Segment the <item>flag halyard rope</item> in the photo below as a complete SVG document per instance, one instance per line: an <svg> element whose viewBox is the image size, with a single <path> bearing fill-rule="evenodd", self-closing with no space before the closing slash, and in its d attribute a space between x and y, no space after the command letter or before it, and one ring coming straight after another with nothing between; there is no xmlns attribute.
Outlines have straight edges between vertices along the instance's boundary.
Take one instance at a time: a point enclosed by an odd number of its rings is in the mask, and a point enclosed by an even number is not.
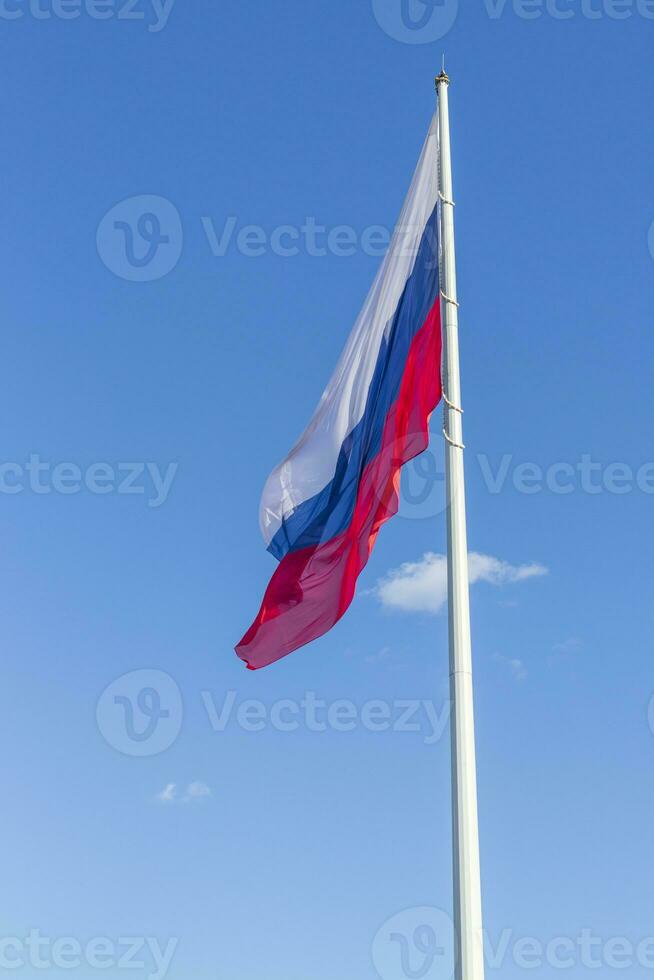
<svg viewBox="0 0 654 980"><path fill-rule="evenodd" d="M447 431L445 426L443 426L442 431L444 437L449 444L453 447L462 450L466 448L464 444L458 443L451 438Z"/></svg>
<svg viewBox="0 0 654 980"><path fill-rule="evenodd" d="M460 308L460 305L458 301L450 297L445 293L442 288L440 291L442 297L445 302L450 304L456 307L456 308Z"/></svg>
<svg viewBox="0 0 654 980"><path fill-rule="evenodd" d="M454 411L458 412L460 414L464 414L464 410L450 401L445 393L443 389L442 394L443 400L447 407Z"/></svg>

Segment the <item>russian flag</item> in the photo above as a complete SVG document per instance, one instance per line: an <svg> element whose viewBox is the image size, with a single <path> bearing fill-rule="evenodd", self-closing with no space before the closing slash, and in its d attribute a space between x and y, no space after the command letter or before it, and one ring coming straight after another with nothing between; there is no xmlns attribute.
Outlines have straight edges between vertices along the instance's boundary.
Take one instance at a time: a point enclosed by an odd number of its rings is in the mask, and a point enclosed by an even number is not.
<svg viewBox="0 0 654 980"><path fill-rule="evenodd" d="M327 632L342 617L352 601L358 576L367 563L381 526L398 511L400 467L427 448L429 419L441 396L441 311L439 275L438 124L437 114L433 120L406 200L387 253L333 375L306 430L287 457L273 470L264 488L260 509L260 525L268 549L280 562L267 588L258 616L236 648L237 655L253 670L269 665Z"/></svg>

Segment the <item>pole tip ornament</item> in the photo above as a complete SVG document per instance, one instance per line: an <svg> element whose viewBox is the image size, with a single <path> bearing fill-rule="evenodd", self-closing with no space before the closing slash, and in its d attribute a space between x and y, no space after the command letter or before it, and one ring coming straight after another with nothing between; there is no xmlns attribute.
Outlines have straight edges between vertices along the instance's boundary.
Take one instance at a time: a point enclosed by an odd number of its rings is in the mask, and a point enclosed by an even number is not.
<svg viewBox="0 0 654 980"><path fill-rule="evenodd" d="M435 79L436 89L438 90L439 85L442 83L449 85L450 83L450 78L444 68L443 68L441 72Z"/></svg>

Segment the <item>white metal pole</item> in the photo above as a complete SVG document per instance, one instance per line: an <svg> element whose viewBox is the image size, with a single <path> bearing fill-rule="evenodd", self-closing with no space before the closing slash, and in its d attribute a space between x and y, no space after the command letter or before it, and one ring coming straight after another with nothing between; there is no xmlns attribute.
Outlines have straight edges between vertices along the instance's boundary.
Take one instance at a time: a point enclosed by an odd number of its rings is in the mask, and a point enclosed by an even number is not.
<svg viewBox="0 0 654 980"><path fill-rule="evenodd" d="M456 980L484 980L483 938L476 774L468 566L458 332L458 318L454 233L454 220L448 96L449 79L444 70L435 80L439 101L442 289L441 306L444 328L443 374L447 509L450 675L451 703L454 917L454 925L457 944Z"/></svg>

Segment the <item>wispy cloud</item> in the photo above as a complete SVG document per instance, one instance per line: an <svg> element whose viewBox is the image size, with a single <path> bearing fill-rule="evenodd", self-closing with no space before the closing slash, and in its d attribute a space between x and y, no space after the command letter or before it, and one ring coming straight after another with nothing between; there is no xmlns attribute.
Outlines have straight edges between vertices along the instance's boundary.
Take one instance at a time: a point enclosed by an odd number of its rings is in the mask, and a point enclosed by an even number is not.
<svg viewBox="0 0 654 980"><path fill-rule="evenodd" d="M163 790L156 794L156 799L164 803L174 802L177 795L177 787L175 783L170 783L165 786Z"/></svg>
<svg viewBox="0 0 654 980"><path fill-rule="evenodd" d="M515 681L521 682L527 679L527 671L522 660L515 658L509 658L497 653L493 657L494 661L502 665L508 670Z"/></svg>
<svg viewBox="0 0 654 980"><path fill-rule="evenodd" d="M560 655L565 655L577 652L583 645L582 640L576 637L569 637L561 642L554 644L552 648L552 653Z"/></svg>
<svg viewBox="0 0 654 980"><path fill-rule="evenodd" d="M192 800L199 800L211 796L211 790L204 782L192 782L187 787L185 800L189 801Z"/></svg>
<svg viewBox="0 0 654 980"><path fill-rule="evenodd" d="M391 656L391 651L389 647L383 647L374 654L370 654L365 657L365 662L369 664L388 662Z"/></svg>
<svg viewBox="0 0 654 980"><path fill-rule="evenodd" d="M186 788L186 790L181 796L178 792L177 784L173 783L167 784L162 791L156 794L155 799L160 802L166 804L173 804L180 803L184 804L204 799L212 795L211 790L205 783L197 781L190 783Z"/></svg>
<svg viewBox="0 0 654 980"><path fill-rule="evenodd" d="M383 579L379 580L373 592L382 604L388 608L409 612L426 612L435 614L441 611L447 600L447 556L427 552L419 562L406 563L388 573ZM468 555L470 584L482 581L498 587L520 582L547 574L548 570L542 564L532 563L515 566L492 556L472 552Z"/></svg>

